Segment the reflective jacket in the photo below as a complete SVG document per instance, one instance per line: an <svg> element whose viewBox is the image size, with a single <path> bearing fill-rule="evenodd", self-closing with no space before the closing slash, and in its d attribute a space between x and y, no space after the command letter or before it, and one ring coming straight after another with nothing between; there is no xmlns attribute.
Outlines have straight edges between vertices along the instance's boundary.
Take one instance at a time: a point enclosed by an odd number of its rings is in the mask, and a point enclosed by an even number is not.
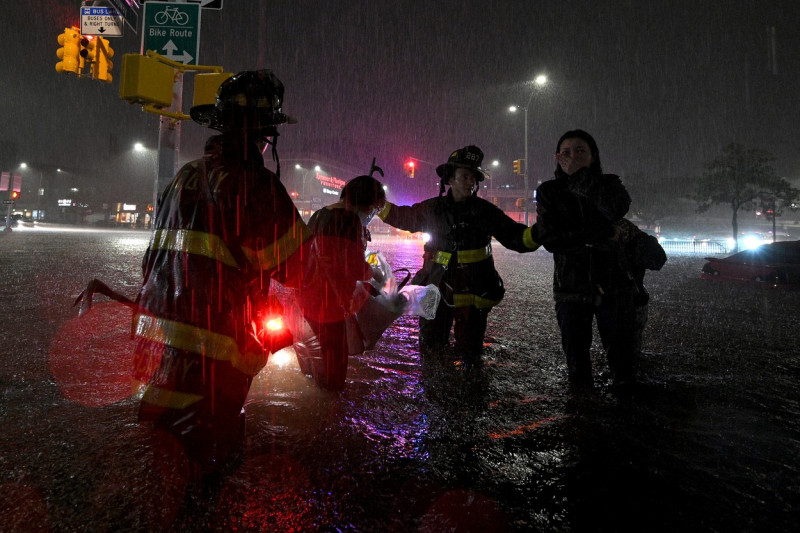
<svg viewBox="0 0 800 533"><path fill-rule="evenodd" d="M139 295L140 311L133 320L138 343L138 376L145 382L162 361L144 394L143 402L157 407L180 409L211 395L212 389L221 391L232 382L246 395L250 380L265 364L268 355L256 339L257 317L265 306L272 276L288 284L296 283L302 269L294 263L310 234L277 176L266 168L257 147L222 134L209 140L204 158L187 163L159 197L154 233L143 261L144 282ZM191 378L180 375L191 367L199 374Z"/></svg>
<svg viewBox="0 0 800 533"><path fill-rule="evenodd" d="M585 168L570 176L558 170L555 179L542 183L536 190L537 210L537 238L546 249L554 254L554 296L557 301L595 301L597 295L612 287L631 284L626 269L620 263L622 248L611 241L615 233L614 224L622 219L629 209L631 198L618 176L609 174L594 174Z"/></svg>
<svg viewBox="0 0 800 533"><path fill-rule="evenodd" d="M398 206L388 203L378 216L385 222L394 227L413 232L427 232L431 238L424 246L423 264L410 283L422 285L432 283L438 286L446 302L457 307L472 306L479 308L490 308L499 303L505 292L502 280L494 267L491 242L493 236L506 248L519 252L532 252L540 246L534 240L530 228L513 220L495 205L481 198L473 196L461 202L455 202L449 190L446 196L432 198L410 206Z"/></svg>

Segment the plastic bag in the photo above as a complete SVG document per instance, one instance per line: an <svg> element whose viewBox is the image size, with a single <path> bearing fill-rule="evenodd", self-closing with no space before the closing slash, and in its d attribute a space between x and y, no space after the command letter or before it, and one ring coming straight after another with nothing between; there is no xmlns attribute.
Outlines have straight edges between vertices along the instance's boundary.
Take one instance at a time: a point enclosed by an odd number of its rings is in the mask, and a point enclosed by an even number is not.
<svg viewBox="0 0 800 533"><path fill-rule="evenodd" d="M434 319L441 297L438 288L434 285L423 286L415 285L402 286L404 282L398 282L393 271L383 255L379 252L367 252L366 258L378 275L368 283L374 290L367 289L364 282L359 282L354 299L358 302L358 295L369 294L355 315L362 334L365 350L373 349L385 330L401 315L415 315L430 319Z"/></svg>
<svg viewBox="0 0 800 533"><path fill-rule="evenodd" d="M403 308L403 314L410 315L415 315L430 320L434 318L441 299L441 294L438 288L433 283L426 286L418 285L408 285L399 290L405 301Z"/></svg>

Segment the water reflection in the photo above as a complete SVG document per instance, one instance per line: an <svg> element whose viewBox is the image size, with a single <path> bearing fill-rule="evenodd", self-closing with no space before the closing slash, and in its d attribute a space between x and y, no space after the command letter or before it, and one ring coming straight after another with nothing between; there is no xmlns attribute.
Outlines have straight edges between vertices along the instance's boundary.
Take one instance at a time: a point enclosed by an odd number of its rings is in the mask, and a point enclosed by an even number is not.
<svg viewBox="0 0 800 533"><path fill-rule="evenodd" d="M595 390L584 394L569 392L552 305L551 256L536 253L525 256L494 249L499 270L510 290L490 318L484 368L466 373L448 353L419 354L416 319L402 316L385 334L375 350L351 359L346 389L337 395L322 390L300 372L291 354L282 366L274 361L256 377L247 403L247 454L242 464L210 490L198 491L189 487L182 463L164 460L175 455L168 438L145 432L135 422L136 401L105 394L121 390L118 369L102 342L88 343L82 357L71 357L73 343L92 334L72 325L72 302L89 277L100 277L130 293L140 281L141 250L127 249L126 237L106 233L56 234L13 232L0 240L4 306L15 311L6 315L5 357L1 372L3 437L0 441L0 527L3 531L166 530L195 531L220 530L261 531L463 531L771 530L791 530L795 524L798 469L796 378L800 373L794 334L800 327L800 295L738 287L724 293L696 278L702 259L674 257L650 283L653 302L641 386L623 395L611 389L599 374ZM394 264L417 268L422 243L375 244ZM109 339L125 334L129 316L99 307L98 324L108 321ZM597 346L592 353L602 373L604 357Z"/></svg>

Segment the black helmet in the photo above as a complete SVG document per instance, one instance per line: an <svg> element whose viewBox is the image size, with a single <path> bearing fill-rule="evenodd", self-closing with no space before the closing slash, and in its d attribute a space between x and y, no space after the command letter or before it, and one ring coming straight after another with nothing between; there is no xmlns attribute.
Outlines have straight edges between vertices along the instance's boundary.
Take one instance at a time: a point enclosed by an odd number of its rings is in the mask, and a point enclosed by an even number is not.
<svg viewBox="0 0 800 533"><path fill-rule="evenodd" d="M436 169L438 176L444 180L450 177L456 168L466 168L472 170L476 173L476 181L481 183L487 176L486 171L480 167L484 154L477 146L471 145L454 151L449 157L447 163L439 165Z"/></svg>
<svg viewBox="0 0 800 533"><path fill-rule="evenodd" d="M190 109L190 115L193 120L201 125L222 131L248 130L253 131L274 131L274 125L286 123L296 123L296 120L282 112L284 86L271 70L243 71L225 80L217 90L216 103L195 106Z"/></svg>

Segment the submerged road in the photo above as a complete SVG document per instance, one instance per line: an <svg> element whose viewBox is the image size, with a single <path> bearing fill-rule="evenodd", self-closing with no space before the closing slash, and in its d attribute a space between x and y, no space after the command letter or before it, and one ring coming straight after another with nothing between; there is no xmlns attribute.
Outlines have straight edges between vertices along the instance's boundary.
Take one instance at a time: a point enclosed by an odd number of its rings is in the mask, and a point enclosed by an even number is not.
<svg viewBox="0 0 800 533"><path fill-rule="evenodd" d="M321 391L300 372L292 355L274 359L255 379L247 405L247 457L216 491L188 496L180 467L158 462L160 442L136 424L136 402L128 396L130 312L113 303L100 303L84 321L70 305L89 280L97 277L131 296L140 284L140 263L150 235L140 231L73 231L43 227L0 234L0 302L3 310L0 382L0 531L63 531L789 531L797 525L800 511L800 409L798 405L800 293L706 282L697 276L704 259L699 255L672 255L662 271L648 274L646 282L652 296L641 383L631 394L615 395L606 384L604 359L597 346L593 359L598 384L592 394L576 396L569 392L551 296L552 257L544 251L521 255L495 247L495 258L507 288L506 300L490 315L486 363L481 370L467 373L447 359L419 358L414 318L401 317L372 351L351 359L346 390L337 395ZM374 245L397 267L416 268L420 261L421 241L377 239Z"/></svg>

